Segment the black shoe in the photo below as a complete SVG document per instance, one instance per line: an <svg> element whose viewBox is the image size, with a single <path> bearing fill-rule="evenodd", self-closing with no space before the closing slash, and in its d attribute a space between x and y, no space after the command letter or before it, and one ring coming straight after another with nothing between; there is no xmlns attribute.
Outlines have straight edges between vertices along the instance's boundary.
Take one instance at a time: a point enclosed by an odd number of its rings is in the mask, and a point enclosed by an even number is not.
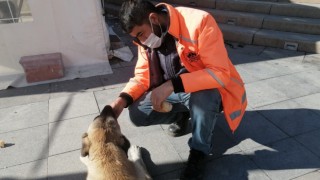
<svg viewBox="0 0 320 180"><path fill-rule="evenodd" d="M175 137L180 136L185 134L188 128L189 118L190 118L190 114L189 112L185 112L181 115L183 116L176 122L171 124L170 125L168 128L167 133L171 136Z"/></svg>
<svg viewBox="0 0 320 180"><path fill-rule="evenodd" d="M192 149L191 148L187 163L186 167L182 173L180 177L181 180L197 180L202 178L202 173L205 163L205 159L206 155L200 151Z"/></svg>

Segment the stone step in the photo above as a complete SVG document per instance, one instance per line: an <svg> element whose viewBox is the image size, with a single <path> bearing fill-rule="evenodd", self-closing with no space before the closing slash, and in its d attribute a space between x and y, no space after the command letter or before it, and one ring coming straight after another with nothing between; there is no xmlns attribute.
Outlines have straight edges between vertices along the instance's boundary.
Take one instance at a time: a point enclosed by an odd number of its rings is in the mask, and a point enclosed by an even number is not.
<svg viewBox="0 0 320 180"><path fill-rule="evenodd" d="M223 33L225 41L239 42L239 43L259 45L264 46L280 48L284 49L295 50L306 52L315 53L320 53L320 35L309 35L297 33L268 30L253 28L243 27L237 26L236 29L234 25L222 24L218 24Z"/></svg>
<svg viewBox="0 0 320 180"><path fill-rule="evenodd" d="M238 12L234 11L230 11L211 9L202 9L211 13L215 18L218 23L221 23L233 25L248 27L263 29L275 30L279 31L294 32L300 33L320 35L320 19L302 18L283 16L270 15L255 13Z"/></svg>
<svg viewBox="0 0 320 180"><path fill-rule="evenodd" d="M261 29L255 33L253 40L253 44L256 45L260 45L264 46L280 48L292 50L296 50L305 52L314 53L320 53L320 36L318 35L313 35L296 33L288 32L277 31Z"/></svg>
<svg viewBox="0 0 320 180"><path fill-rule="evenodd" d="M224 35L224 40L248 44L252 44L279 48L295 50L313 53L320 53L320 35L315 35L298 33L277 31L265 29L261 29L262 27L267 28L279 25L272 25L271 21L272 22L278 22L278 24L284 23L277 20L277 16L272 16L264 14L258 13L253 14L241 12L230 12L229 18L224 18L221 13L227 13L220 10L210 9L206 9L215 16ZM111 13L117 16L120 6L113 4L108 4L105 9L106 13ZM309 28L310 33L315 30L318 34L319 25L315 25ZM290 21L290 17L278 17L281 18L288 18L287 21ZM302 19L300 18L294 18L297 21ZM284 28L282 27L278 27L279 29ZM236 23L241 22L240 25ZM236 19L233 17L237 17Z"/></svg>
<svg viewBox="0 0 320 180"><path fill-rule="evenodd" d="M255 13L259 13L275 15L290 16L294 17L313 18L320 18L320 4L303 4L283 3L279 3L269 2L259 1L237 0L216 0L216 4L215 8L218 9L222 10L235 11L246 12Z"/></svg>
<svg viewBox="0 0 320 180"><path fill-rule="evenodd" d="M263 22L262 29L276 30L279 31L292 32L308 34L320 35L320 19L303 18L299 18L282 16L266 16ZM320 41L320 37L319 35L319 39Z"/></svg>

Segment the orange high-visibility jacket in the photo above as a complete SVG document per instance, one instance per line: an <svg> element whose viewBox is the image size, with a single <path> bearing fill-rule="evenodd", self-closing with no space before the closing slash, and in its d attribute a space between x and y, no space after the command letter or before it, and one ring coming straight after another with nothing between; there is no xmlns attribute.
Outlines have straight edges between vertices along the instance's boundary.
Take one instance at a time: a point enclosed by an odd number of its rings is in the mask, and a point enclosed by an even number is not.
<svg viewBox="0 0 320 180"><path fill-rule="evenodd" d="M208 13L204 11L185 7L177 7L175 8L168 4L161 3L156 6L166 6L170 17L170 25L168 31L176 40L176 47L182 63L189 72L180 75L184 89L186 93L194 92L207 89L217 88L221 94L224 113L229 126L233 132L237 129L244 114L247 103L246 93L243 81L229 58L224 45L223 36L217 24L212 16ZM138 58L135 70L135 76L130 80L122 91L130 95L135 100L137 99L149 89L150 83L149 65L146 52L143 48L139 46L138 51Z"/></svg>

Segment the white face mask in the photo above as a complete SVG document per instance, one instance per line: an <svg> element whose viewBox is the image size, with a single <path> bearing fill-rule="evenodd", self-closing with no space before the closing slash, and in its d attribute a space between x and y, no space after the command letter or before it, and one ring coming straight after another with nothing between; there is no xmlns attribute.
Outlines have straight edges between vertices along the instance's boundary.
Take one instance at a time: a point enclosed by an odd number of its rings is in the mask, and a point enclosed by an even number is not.
<svg viewBox="0 0 320 180"><path fill-rule="evenodd" d="M141 44L143 44L149 47L150 48L157 48L161 46L163 38L165 34L166 33L163 33L161 28L160 24L159 24L161 32L161 37L158 37L158 36L154 34L153 26L150 20L149 20L151 25L152 31L148 38Z"/></svg>

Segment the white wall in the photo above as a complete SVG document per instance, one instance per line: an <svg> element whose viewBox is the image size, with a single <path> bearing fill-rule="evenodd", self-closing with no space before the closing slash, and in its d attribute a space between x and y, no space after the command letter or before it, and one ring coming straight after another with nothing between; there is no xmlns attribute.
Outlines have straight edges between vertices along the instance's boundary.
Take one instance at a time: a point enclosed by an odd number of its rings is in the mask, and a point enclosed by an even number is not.
<svg viewBox="0 0 320 180"><path fill-rule="evenodd" d="M0 75L9 74L15 72L24 72L19 62L22 56L56 52L61 52L63 56L63 62L65 67L82 66L108 61L107 50L109 43L108 35L101 12L101 7L100 0L28 0L34 22L7 24L0 24ZM111 74L111 68L109 66Z"/></svg>

